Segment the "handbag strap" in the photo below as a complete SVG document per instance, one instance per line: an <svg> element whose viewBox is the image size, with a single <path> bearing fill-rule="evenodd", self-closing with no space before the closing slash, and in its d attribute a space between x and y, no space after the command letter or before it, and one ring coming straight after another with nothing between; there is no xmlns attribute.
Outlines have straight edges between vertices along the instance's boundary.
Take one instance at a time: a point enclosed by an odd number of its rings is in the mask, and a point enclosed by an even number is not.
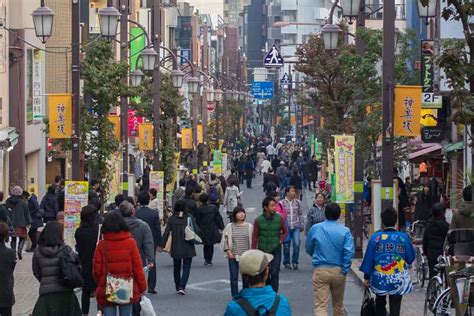
<svg viewBox="0 0 474 316"><path fill-rule="evenodd" d="M103 245L102 243L103 247L104 253L105 262L106 274L108 274L108 261L106 253L106 242L104 238L103 240Z"/></svg>

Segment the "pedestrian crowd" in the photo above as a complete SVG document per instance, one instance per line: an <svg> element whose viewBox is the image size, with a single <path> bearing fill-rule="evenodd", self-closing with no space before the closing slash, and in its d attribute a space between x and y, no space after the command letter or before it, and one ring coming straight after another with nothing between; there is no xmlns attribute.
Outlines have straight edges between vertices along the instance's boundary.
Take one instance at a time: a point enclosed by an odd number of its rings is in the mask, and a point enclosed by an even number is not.
<svg viewBox="0 0 474 316"><path fill-rule="evenodd" d="M138 315L151 303L144 294L157 294L156 268L157 252L168 252L173 261L173 276L177 295L188 295L187 286L198 244L203 247L204 266L213 267L214 245L219 245L227 258L232 299L225 310L224 315L291 315L290 301L279 291L279 269L299 270L302 233L306 235L304 250L310 256L313 269L312 284L314 291L314 315L328 315L329 297L332 301L332 315L344 315L344 290L355 253L353 237L350 230L341 223L341 207L331 200L331 188L316 156L309 157L310 150L306 147L271 143L265 146L265 154L258 159L254 152L235 152L228 177L206 174L197 175L186 173L179 181L173 196L171 211L158 207L157 190L150 187L149 168L145 169L136 198L120 194L116 196L112 207L105 213L99 181L90 181L89 204L81 209L79 227L76 231L74 249L64 243L64 181L58 176L40 203L33 189L28 192L17 186L11 187L7 201L0 207L0 316L10 316L15 300L13 274L17 260L22 260L23 251L33 252L32 271L39 283L39 296L32 315L89 315L91 299L95 296L99 311L105 315ZM446 221L443 196L433 194L436 178L422 185L422 189L414 194L414 187L408 180L402 181L395 170L394 174L399 186L399 212L390 206L381 212L382 229L371 235L360 269L363 273L366 286L375 296L375 315L386 315L387 297L391 316L400 315L402 297L414 289L408 270L415 258L415 251L411 238L404 230L412 221L427 221L423 239L423 249L428 259L430 275L434 274L436 259L442 252L449 225ZM263 175L262 213L250 223L240 197L244 194L240 187L245 178L248 189L252 188L252 180L257 172ZM471 190L469 186L463 191L464 205L451 221L451 228L474 228ZM314 192L314 202L305 216L302 200L304 188ZM366 183L364 190L365 203L370 206L370 186ZM74 288L82 288L81 303L77 299ZM220 214L221 205L228 218L228 225ZM239 290L239 273L243 284Z"/></svg>

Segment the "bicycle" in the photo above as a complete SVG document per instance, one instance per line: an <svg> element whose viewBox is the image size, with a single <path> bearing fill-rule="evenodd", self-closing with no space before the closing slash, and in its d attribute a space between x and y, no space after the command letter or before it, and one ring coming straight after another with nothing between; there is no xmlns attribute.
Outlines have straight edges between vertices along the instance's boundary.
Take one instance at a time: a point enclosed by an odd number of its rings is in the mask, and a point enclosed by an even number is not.
<svg viewBox="0 0 474 316"><path fill-rule="evenodd" d="M433 312L433 308L437 299L445 289L449 287L449 286L445 277L445 269L447 266L447 257L442 255L438 257L438 263L434 267L438 274L432 277L429 281L426 292L425 296L424 309L424 316L429 315L429 312Z"/></svg>
<svg viewBox="0 0 474 316"><path fill-rule="evenodd" d="M416 284L420 284L423 289L426 278L427 280L428 268L428 263L426 258L423 253L422 245L422 241L424 230L426 223L425 221L418 220L413 223L409 232L412 237L416 252L415 262L416 280L417 280Z"/></svg>
<svg viewBox="0 0 474 316"><path fill-rule="evenodd" d="M458 280L460 286L456 290L460 299L459 303L463 304L467 304L466 311L464 315L472 315L471 304L471 287L474 282L474 271L470 270L469 268L465 268L460 271L456 272L450 273L449 277L458 285ZM452 297L452 291L451 287L447 287L442 291L436 299L432 310L433 314L438 316L452 315L456 315L455 303Z"/></svg>
<svg viewBox="0 0 474 316"><path fill-rule="evenodd" d="M369 239L370 235L370 229L372 222L371 210L366 201L363 201L363 224L362 228L363 234L366 239Z"/></svg>

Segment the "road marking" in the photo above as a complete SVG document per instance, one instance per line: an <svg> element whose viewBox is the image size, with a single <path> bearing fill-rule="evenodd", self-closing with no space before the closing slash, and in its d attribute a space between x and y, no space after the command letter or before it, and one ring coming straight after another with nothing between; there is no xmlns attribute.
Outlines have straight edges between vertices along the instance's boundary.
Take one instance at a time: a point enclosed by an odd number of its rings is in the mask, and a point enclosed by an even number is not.
<svg viewBox="0 0 474 316"><path fill-rule="evenodd" d="M256 208L254 207L249 207L245 209L247 211L245 212L253 213L251 212L256 212Z"/></svg>
<svg viewBox="0 0 474 316"><path fill-rule="evenodd" d="M230 292L230 281L227 279L217 279L219 280L214 280L195 283L189 284L187 285L187 289L189 289L201 291L210 291L219 292L223 290L222 287L226 286L225 290ZM288 284L293 283L292 281L280 280L279 283L282 284ZM212 284L213 285L218 285L219 288L213 288ZM240 281L239 282L239 287L243 287Z"/></svg>

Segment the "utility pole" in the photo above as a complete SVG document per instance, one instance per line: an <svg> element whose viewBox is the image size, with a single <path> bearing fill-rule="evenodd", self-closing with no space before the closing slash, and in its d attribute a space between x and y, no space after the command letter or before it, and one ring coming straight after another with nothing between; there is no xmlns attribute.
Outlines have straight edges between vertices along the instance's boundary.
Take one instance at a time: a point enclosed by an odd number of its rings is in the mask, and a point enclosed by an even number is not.
<svg viewBox="0 0 474 316"><path fill-rule="evenodd" d="M161 111L160 96L161 84L160 61L161 26L161 0L154 0L152 12L152 39L154 48L158 55L158 62L153 71L153 141L154 139L153 148L153 170L161 170L161 157L159 148L160 142L160 121Z"/></svg>
<svg viewBox="0 0 474 316"><path fill-rule="evenodd" d="M394 197L393 182L393 119L392 110L394 102L394 82L395 42L395 5L394 0L385 0L383 8L383 66L382 70L383 74L383 87L382 130L382 209L392 206Z"/></svg>
<svg viewBox="0 0 474 316"><path fill-rule="evenodd" d="M126 196L128 193L128 176L129 170L128 147L128 102L127 97L121 94L120 99L121 132L122 154L122 193ZM129 9L127 0L120 0L118 9L121 13L120 20L120 62L128 62L128 15ZM128 84L127 78L125 75L121 80L124 85Z"/></svg>
<svg viewBox="0 0 474 316"><path fill-rule="evenodd" d="M72 74L71 78L72 80L72 103L74 124L74 128L72 138L72 180L77 181L82 180L82 175L80 159L81 154L80 151L80 7L79 0L72 0L72 62L71 66Z"/></svg>
<svg viewBox="0 0 474 316"><path fill-rule="evenodd" d="M360 150L356 147L355 154L355 181L354 192L355 212L353 230L355 245L355 258L363 258L363 234L362 230L363 218L362 200L364 171L364 160ZM357 21L356 31L365 27L365 0L361 0L360 3L359 15ZM356 54L364 57L365 49L364 41L356 33ZM361 109L359 121L363 122L365 118L365 108ZM364 98L364 95L359 95L358 98Z"/></svg>

